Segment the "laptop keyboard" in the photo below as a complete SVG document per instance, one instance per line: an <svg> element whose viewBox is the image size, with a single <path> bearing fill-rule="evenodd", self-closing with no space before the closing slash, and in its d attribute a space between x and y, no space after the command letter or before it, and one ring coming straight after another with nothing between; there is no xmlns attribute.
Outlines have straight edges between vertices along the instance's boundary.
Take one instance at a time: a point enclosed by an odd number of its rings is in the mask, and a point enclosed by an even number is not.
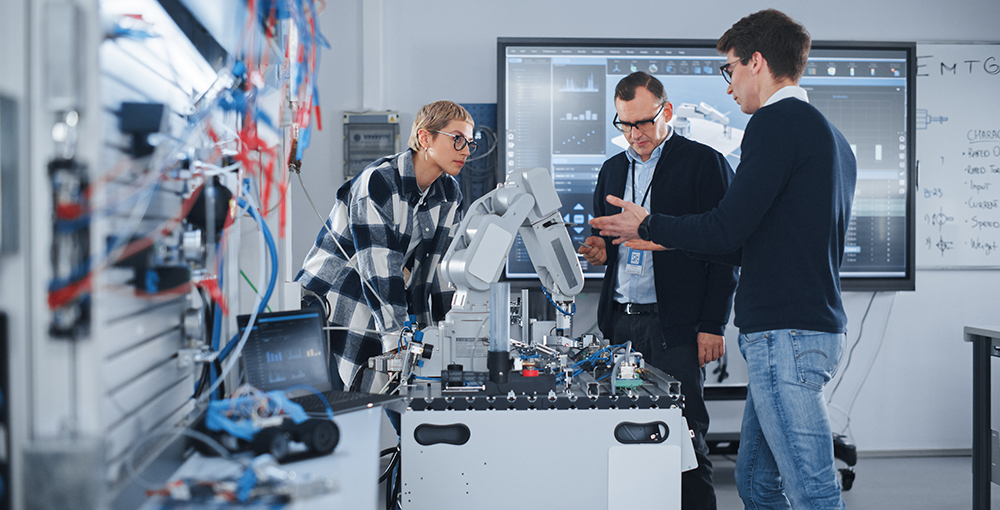
<svg viewBox="0 0 1000 510"><path fill-rule="evenodd" d="M331 391L323 393L329 403L331 408L335 413L369 407L368 403L373 405L400 398L397 396L348 391ZM293 398L292 401L302 406L306 412L315 413L326 412L326 405L320 397L314 394L309 394Z"/></svg>

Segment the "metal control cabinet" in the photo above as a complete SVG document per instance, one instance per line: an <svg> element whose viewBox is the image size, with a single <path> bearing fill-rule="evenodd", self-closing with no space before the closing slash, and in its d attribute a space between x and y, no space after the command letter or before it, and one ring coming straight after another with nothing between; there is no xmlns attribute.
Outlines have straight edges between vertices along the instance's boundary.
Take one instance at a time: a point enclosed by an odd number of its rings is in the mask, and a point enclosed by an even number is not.
<svg viewBox="0 0 1000 510"><path fill-rule="evenodd" d="M345 180L349 180L378 158L401 152L399 117L398 111L382 111L380 112L344 112L344 174Z"/></svg>
<svg viewBox="0 0 1000 510"><path fill-rule="evenodd" d="M401 421L402 469L401 504L407 510L436 509L508 509L525 502L540 508L655 508L679 509L681 473L697 466L689 428L680 408L682 397L662 395L572 396L564 393L545 396L443 396L431 386L411 389ZM643 429L660 437L641 436Z"/></svg>

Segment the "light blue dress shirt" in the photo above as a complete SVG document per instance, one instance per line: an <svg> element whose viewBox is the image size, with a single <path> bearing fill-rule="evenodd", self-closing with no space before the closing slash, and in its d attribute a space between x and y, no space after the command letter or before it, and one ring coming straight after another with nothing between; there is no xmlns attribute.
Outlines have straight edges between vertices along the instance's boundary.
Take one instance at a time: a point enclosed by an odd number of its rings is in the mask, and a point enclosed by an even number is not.
<svg viewBox="0 0 1000 510"><path fill-rule="evenodd" d="M617 274L617 285L615 295L615 301L622 303L636 303L647 304L656 302L656 294L652 258L652 252L643 252L642 267L641 274L634 274L626 272L628 262L629 248L619 244L619 250ZM663 143L656 147L647 161L643 162L631 146L625 151L629 162L628 173L623 198L641 205L646 211L650 212L650 204L653 199L651 192L643 199L651 182L665 143L674 135L672 127ZM634 163L634 183L631 169Z"/></svg>

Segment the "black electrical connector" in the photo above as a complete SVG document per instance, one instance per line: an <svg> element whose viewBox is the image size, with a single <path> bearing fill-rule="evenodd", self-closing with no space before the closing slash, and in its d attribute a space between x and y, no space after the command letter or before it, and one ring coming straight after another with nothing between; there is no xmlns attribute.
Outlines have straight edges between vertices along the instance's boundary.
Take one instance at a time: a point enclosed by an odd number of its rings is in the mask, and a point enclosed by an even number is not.
<svg viewBox="0 0 1000 510"><path fill-rule="evenodd" d="M191 272L189 267L176 265L155 265L154 258L155 243L150 245L115 262L114 266L121 268L132 268L135 276L127 282L136 288L138 292L151 295L175 289L191 281ZM108 247L116 245L114 237L108 239ZM131 242L139 241L139 238L133 238Z"/></svg>
<svg viewBox="0 0 1000 510"><path fill-rule="evenodd" d="M210 184L206 184L206 186L195 200L185 220L195 228L207 233L207 224L206 203L209 187L214 193L214 230L216 239L206 241L214 244L218 242L224 230L225 223L229 214L230 203L233 197L232 191L221 183L217 177L213 177Z"/></svg>
<svg viewBox="0 0 1000 510"><path fill-rule="evenodd" d="M147 103L123 102L118 112L119 120L119 128L122 133L131 135L131 143L128 153L137 159L153 153L155 148L149 141L149 134L163 132L166 126L166 119L167 107L161 103Z"/></svg>

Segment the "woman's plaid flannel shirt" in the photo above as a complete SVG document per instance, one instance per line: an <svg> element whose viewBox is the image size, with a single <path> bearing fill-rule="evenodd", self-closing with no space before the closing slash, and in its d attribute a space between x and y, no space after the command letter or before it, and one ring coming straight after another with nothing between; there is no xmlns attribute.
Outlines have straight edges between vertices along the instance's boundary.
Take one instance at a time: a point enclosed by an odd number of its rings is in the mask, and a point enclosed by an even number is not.
<svg viewBox="0 0 1000 510"><path fill-rule="evenodd" d="M307 289L326 298L331 306L328 321L331 325L398 333L408 315L415 315L418 322L425 325L443 317L444 299L440 281L439 265L461 221L461 193L457 180L444 173L431 184L424 198L417 184L410 149L401 153L377 160L338 190L336 202L323 229L319 233L296 278ZM395 348L398 337L351 331L332 335L331 363L348 386L370 356ZM410 260L403 260L411 241L411 235L420 235L421 239ZM384 307L361 282L360 277L369 283L383 300ZM331 231L352 260L350 264L332 240ZM410 272L410 281L404 281L404 265Z"/></svg>

